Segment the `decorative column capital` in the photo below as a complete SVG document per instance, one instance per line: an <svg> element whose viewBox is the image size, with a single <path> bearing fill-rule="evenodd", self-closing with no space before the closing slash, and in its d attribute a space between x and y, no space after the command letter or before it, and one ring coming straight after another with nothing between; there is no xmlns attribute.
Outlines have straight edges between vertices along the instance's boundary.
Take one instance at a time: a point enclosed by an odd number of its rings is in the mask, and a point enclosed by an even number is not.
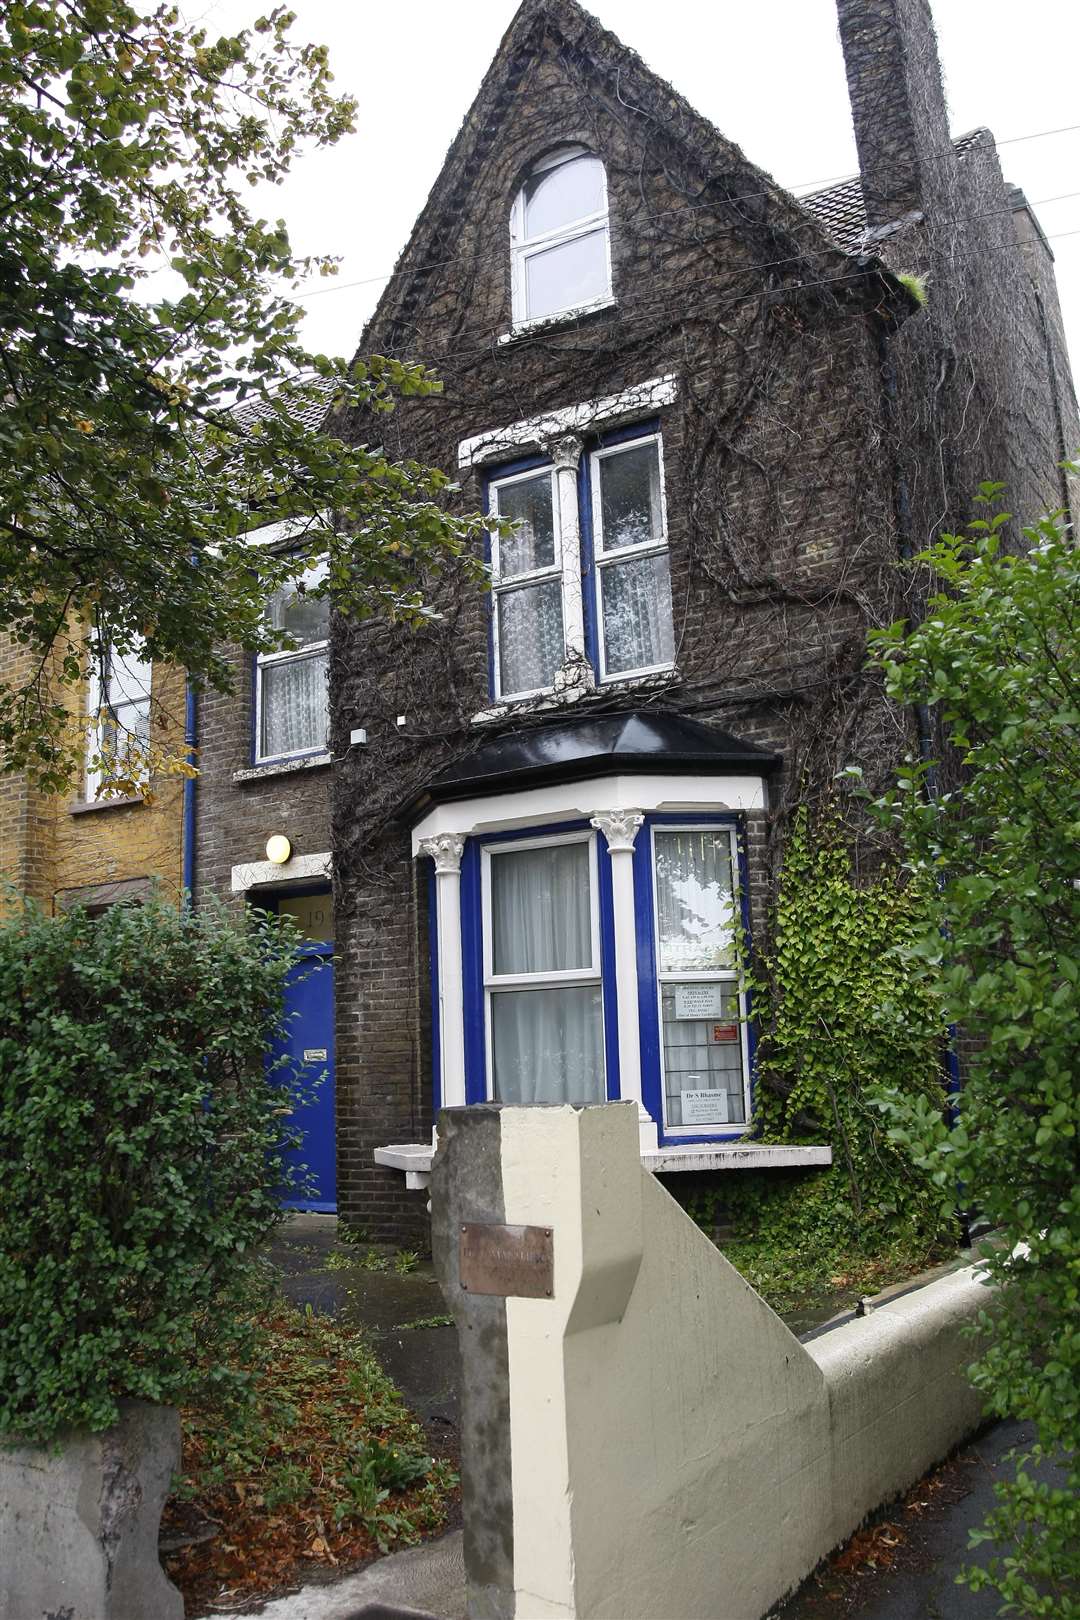
<svg viewBox="0 0 1080 1620"><path fill-rule="evenodd" d="M582 442L578 437L566 436L553 442L549 447L553 466L556 472L569 471L576 474L582 453Z"/></svg>
<svg viewBox="0 0 1080 1620"><path fill-rule="evenodd" d="M591 818L590 825L604 833L610 853L632 852L637 834L645 819L643 812L635 809L615 809L599 812Z"/></svg>
<svg viewBox="0 0 1080 1620"><path fill-rule="evenodd" d="M437 875L459 874L465 841L464 836L445 833L419 841L419 852L433 859Z"/></svg>

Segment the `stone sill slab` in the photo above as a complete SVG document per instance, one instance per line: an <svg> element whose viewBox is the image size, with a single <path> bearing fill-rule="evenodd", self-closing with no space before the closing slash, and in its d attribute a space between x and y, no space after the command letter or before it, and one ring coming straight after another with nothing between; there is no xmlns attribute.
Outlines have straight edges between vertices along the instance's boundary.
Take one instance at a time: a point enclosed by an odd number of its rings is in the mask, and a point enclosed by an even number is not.
<svg viewBox="0 0 1080 1620"><path fill-rule="evenodd" d="M832 1164L832 1148L824 1145L764 1145L753 1143L678 1145L643 1150L640 1156L643 1167L654 1173L741 1170L796 1166L807 1167ZM432 1144L390 1144L373 1150L373 1159L378 1164L404 1172L408 1190L424 1190L428 1185L434 1151Z"/></svg>
<svg viewBox="0 0 1080 1620"><path fill-rule="evenodd" d="M260 764L234 771L231 778L234 784L240 784L331 765L333 758L329 751L297 756L295 758Z"/></svg>

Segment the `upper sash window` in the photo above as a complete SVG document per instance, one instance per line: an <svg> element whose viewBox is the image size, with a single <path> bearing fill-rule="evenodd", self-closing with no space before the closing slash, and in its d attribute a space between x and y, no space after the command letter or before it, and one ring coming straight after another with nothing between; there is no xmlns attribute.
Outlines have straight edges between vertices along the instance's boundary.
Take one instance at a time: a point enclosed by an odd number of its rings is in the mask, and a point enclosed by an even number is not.
<svg viewBox="0 0 1080 1620"><path fill-rule="evenodd" d="M608 301L611 295L611 281L606 173L602 161L579 146L569 146L548 155L535 164L516 199L511 216L513 319L518 326Z"/></svg>
<svg viewBox="0 0 1080 1620"><path fill-rule="evenodd" d="M326 748L329 714L327 679L328 673L329 602L326 598L309 594L326 578L326 561L320 561L306 570L301 582L284 584L267 602L266 617L274 628L287 631L296 645L288 650L258 654L256 666L256 761L278 759Z"/></svg>
<svg viewBox="0 0 1080 1620"><path fill-rule="evenodd" d="M108 647L99 667L92 670L88 698L91 726L88 747L85 794L87 800L99 797L102 788L117 782L143 782L147 776L150 739L151 666L140 649L121 654Z"/></svg>

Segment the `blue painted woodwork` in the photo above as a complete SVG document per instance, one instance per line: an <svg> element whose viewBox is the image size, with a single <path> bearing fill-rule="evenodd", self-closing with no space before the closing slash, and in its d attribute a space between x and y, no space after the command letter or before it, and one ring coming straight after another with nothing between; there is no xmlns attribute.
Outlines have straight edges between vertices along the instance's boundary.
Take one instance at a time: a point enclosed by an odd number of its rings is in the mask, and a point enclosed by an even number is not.
<svg viewBox="0 0 1080 1620"><path fill-rule="evenodd" d="M291 1154L293 1162L308 1166L309 1196L284 1200L287 1207L311 1211L336 1212L336 1152L334 1062L334 974L332 945L305 942L287 981L285 996L286 1014L293 1015L278 1050L289 1054L308 1078L326 1073L312 1100L299 1105L289 1123L305 1132L303 1144ZM304 1062L304 1051L326 1049L327 1058Z"/></svg>
<svg viewBox="0 0 1080 1620"><path fill-rule="evenodd" d="M741 817L704 812L648 814L635 842L636 949L643 1104L657 1123L660 1143L692 1144L744 1139L753 1129L756 1042L753 1022L747 1023L751 1114L749 1125L699 1134L665 1133L661 1086L660 1038L655 946L651 827L692 823L741 829ZM461 920L466 1102L477 1103L488 1100L483 970L481 846L581 830L588 823L577 820L467 838L461 866ZM615 975L611 859L604 838L597 837L599 917L607 1097L615 1101L621 1094L618 1042L618 1011ZM434 874L429 880L435 1108L440 1106L437 924ZM749 954L748 874L742 839L737 837L740 901L745 947ZM751 1012L748 990L745 1007Z"/></svg>
<svg viewBox="0 0 1080 1620"><path fill-rule="evenodd" d="M297 960L286 981L285 998L286 1028L271 1057L287 1055L310 1080L325 1074L312 1099L300 1105L293 1113L290 1123L304 1132L303 1143L290 1155L293 1164L307 1166L308 1195L283 1200L285 1207L316 1212L336 1212L336 1130L334 1064L334 970L332 942L303 941L297 951ZM279 897L259 896L254 902L268 910L277 910ZM326 1059L304 1060L305 1051L326 1049Z"/></svg>

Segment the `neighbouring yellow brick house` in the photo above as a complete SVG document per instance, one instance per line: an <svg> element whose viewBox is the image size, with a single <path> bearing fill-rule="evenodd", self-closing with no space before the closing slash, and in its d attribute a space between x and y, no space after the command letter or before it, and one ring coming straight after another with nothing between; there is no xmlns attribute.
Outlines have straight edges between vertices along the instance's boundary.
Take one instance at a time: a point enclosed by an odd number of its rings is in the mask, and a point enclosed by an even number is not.
<svg viewBox="0 0 1080 1620"><path fill-rule="evenodd" d="M0 880L54 914L81 903L95 912L118 901L142 899L156 880L163 895L179 900L183 883L184 778L164 773L152 775L144 788L124 797L98 797L92 719L104 706L120 726L145 739L153 726L153 749L180 758L184 745L185 679L182 669L141 664L131 662L107 675L108 692L97 679L80 689L60 688L75 720L85 720L88 737L86 760L74 794L42 793L21 774L0 775ZM20 686L33 676L36 659L31 652L0 636L0 683ZM10 908L13 896L0 890L0 911Z"/></svg>

